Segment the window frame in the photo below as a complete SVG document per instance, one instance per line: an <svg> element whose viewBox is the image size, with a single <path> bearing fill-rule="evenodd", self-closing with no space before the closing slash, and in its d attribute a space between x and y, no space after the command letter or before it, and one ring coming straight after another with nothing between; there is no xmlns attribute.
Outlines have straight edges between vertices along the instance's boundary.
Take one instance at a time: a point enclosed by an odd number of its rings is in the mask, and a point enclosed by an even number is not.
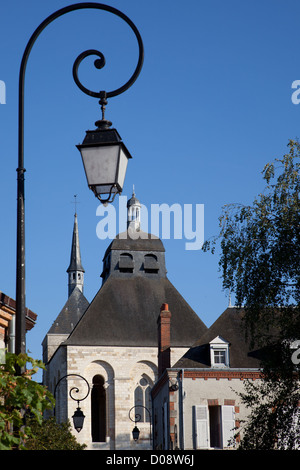
<svg viewBox="0 0 300 470"><path fill-rule="evenodd" d="M211 367L216 368L225 368L230 367L229 354L229 342L225 340L222 337L218 336L212 340L209 344L210 348L210 355ZM214 353L220 353L224 354L224 361L220 362L216 361L216 354Z"/></svg>

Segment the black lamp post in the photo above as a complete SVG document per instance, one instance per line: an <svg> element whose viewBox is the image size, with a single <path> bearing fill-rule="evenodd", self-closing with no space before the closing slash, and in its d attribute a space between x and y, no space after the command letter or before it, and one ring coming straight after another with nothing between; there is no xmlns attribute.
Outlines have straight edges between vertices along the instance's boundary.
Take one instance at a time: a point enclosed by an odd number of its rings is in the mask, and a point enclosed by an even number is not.
<svg viewBox="0 0 300 470"><path fill-rule="evenodd" d="M54 20L69 12L84 9L95 9L108 11L122 18L132 29L137 39L139 48L139 56L136 68L132 76L121 88L108 92L94 92L84 87L79 80L77 72L79 65L84 58L90 55L96 55L95 67L99 69L105 65L105 59L103 54L96 50L88 50L79 55L73 66L73 75L75 82L82 91L90 96L99 98L102 109L102 120L96 123L97 129L88 133L82 145L78 147L81 152L89 186L100 201L104 203L112 202L116 194L121 193L123 186L128 159L131 157L116 130L110 129L111 123L105 120L104 113L108 98L119 95L125 91L135 82L142 68L144 55L143 44L138 30L129 18L121 12L113 7L98 3L87 2L71 5L63 8L52 14L43 21L34 32L28 42L22 58L19 76L19 106L18 129L18 157L17 180L17 246L16 287L16 354L25 353L26 349L25 335L26 331L25 284L25 205L24 176L25 172L24 163L24 96L25 74L28 58L35 41L43 30ZM105 199L102 194L106 194Z"/></svg>
<svg viewBox="0 0 300 470"><path fill-rule="evenodd" d="M53 394L55 399L56 397L56 391L58 386L63 379L73 376L78 377L86 382L87 388L87 393L83 398L77 399L79 398L74 398L72 394L73 392L78 393L80 388L76 387L72 387L69 392L69 395L72 400L77 401L77 408L75 411L73 416L72 416L74 428L75 428L77 432L81 431L83 427L85 417L80 407L79 406L79 402L85 400L88 396L90 392L90 388L89 384L85 378L78 374L68 374L64 376L57 382ZM54 416L55 414L55 408L54 410Z"/></svg>
<svg viewBox="0 0 300 470"><path fill-rule="evenodd" d="M151 441L151 414L149 410L149 409L142 405L136 405L129 410L129 418L133 423L134 421L135 425L132 431L132 436L134 440L134 441L138 441L140 433L140 431L136 424L142 420L142 417L140 413L134 413L134 417L133 419L131 415L133 410L135 410L137 408L141 408L145 410L149 414L150 432L150 443Z"/></svg>

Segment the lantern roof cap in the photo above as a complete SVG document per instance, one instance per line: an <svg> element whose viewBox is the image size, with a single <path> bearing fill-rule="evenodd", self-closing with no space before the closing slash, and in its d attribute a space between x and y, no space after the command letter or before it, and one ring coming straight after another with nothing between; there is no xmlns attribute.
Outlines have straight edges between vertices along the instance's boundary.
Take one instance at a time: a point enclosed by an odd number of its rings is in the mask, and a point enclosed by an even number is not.
<svg viewBox="0 0 300 470"><path fill-rule="evenodd" d="M82 146L86 145L111 143L121 142L121 138L118 132L115 128L109 129L111 128L99 128L92 130L88 130L86 131L86 135L83 141Z"/></svg>

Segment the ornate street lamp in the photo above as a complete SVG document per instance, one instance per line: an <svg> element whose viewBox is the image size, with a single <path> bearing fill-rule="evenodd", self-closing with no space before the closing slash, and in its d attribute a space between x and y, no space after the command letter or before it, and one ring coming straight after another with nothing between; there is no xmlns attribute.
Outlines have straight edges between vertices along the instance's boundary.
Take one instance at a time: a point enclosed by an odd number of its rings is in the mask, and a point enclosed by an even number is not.
<svg viewBox="0 0 300 470"><path fill-rule="evenodd" d="M134 73L124 85L116 90L95 92L84 87L79 80L77 72L81 61L89 55L96 55L95 66L100 70L105 64L104 54L96 50L88 50L79 55L73 66L73 75L75 82L82 91L90 96L99 98L102 109L102 119L96 123L97 129L93 131L88 131L82 145L78 147L81 153L89 186L99 200L105 204L113 201L115 195L122 191L128 161L131 156L122 141L116 129L110 129L111 123L105 120L104 113L108 98L119 95L128 89L136 80L141 70L143 64L144 52L142 40L136 27L128 17L115 8L99 3L86 2L72 5L63 8L52 14L43 21L34 32L28 42L22 58L19 76L19 104L17 190L17 257L16 290L16 354L25 353L26 312L25 297L25 205L24 176L25 172L24 163L24 101L25 73L28 59L32 48L40 33L54 20L69 12L84 9L95 9L108 11L122 18L132 29L137 39L139 48L139 57Z"/></svg>
<svg viewBox="0 0 300 470"><path fill-rule="evenodd" d="M86 132L86 136L82 144L77 146L81 154L87 179L88 185L98 199L104 204L106 204L113 201L116 195L122 192L128 161L132 158L128 150L122 141L120 136L116 129L110 129L112 123L105 119L105 110L108 98L121 94L125 91L134 83L142 68L144 52L142 40L138 31L134 24L124 14L113 9L113 12L125 20L132 29L138 42L139 48L139 57L136 69L130 79L121 87L113 91L107 92L106 91L94 92L84 87L81 83L78 77L78 68L83 59L91 55L99 56L94 63L95 67L101 70L105 65L105 57L101 52L94 50L89 50L84 52L78 56L74 63L73 70L74 81L83 92L89 95L100 99L102 114L102 119L96 122L97 129Z"/></svg>
<svg viewBox="0 0 300 470"><path fill-rule="evenodd" d="M75 411L73 416L72 416L74 428L75 428L77 432L81 431L83 427L85 417L80 407L79 406L79 402L85 400L88 396L90 392L90 388L89 384L85 378L78 374L69 374L64 376L63 376L57 383L55 387L53 396L56 398L56 391L58 386L63 379L73 376L78 377L86 382L87 388L87 394L82 398L78 399L78 397L74 399L73 393L79 393L79 388L77 387L72 387L69 392L69 395L72 400L77 401L77 408ZM54 410L54 416L55 414L55 408Z"/></svg>
<svg viewBox="0 0 300 470"><path fill-rule="evenodd" d="M105 205L113 201L116 195L121 193L123 188L128 161L131 157L130 153L122 141L120 136L116 129L110 129L111 123L104 119L104 109L102 120L96 122L97 128L96 130L86 132L86 136L82 144L77 146L81 154L89 188L90 188L98 199ZM103 91L103 97L100 101L100 103L106 100L106 93Z"/></svg>
<svg viewBox="0 0 300 470"><path fill-rule="evenodd" d="M136 413L134 414L134 418L132 418L132 411L136 409L137 408L141 408L145 410L149 414L150 432L150 443L151 441L151 414L149 410L149 409L142 405L136 405L129 410L129 418L133 423L134 421L135 425L132 431L132 436L134 441L138 441L140 435L140 431L136 424L142 420L142 417L140 413Z"/></svg>

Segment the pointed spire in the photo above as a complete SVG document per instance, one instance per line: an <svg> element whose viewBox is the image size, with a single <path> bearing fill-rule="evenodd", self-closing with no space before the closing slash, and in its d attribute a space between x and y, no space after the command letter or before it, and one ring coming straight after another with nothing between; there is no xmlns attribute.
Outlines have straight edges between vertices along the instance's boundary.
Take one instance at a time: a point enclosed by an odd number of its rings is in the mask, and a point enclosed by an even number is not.
<svg viewBox="0 0 300 470"><path fill-rule="evenodd" d="M67 270L69 283L68 282L69 292L69 297L73 291L75 287L78 287L82 292L83 290L84 270L82 266L81 259L79 240L78 228L77 215L75 211L74 220L72 243L71 251L70 262L69 266Z"/></svg>

